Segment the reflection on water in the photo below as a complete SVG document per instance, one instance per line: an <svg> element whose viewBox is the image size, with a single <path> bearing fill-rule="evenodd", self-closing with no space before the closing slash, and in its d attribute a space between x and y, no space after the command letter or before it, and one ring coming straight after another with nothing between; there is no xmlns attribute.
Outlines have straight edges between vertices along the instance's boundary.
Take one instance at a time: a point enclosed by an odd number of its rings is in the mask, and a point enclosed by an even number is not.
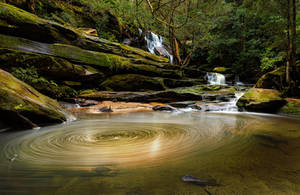
<svg viewBox="0 0 300 195"><path fill-rule="evenodd" d="M285 193L296 194L300 193L300 120L280 117L239 114L201 113L132 113L120 115L101 115L85 116L82 120L67 124L37 130L0 134L0 194L106 194L116 193L121 194L186 194L191 193L206 194L205 190L198 186L182 183L181 177L188 174L207 179L215 179L222 186L206 188L211 194L258 194Z"/></svg>

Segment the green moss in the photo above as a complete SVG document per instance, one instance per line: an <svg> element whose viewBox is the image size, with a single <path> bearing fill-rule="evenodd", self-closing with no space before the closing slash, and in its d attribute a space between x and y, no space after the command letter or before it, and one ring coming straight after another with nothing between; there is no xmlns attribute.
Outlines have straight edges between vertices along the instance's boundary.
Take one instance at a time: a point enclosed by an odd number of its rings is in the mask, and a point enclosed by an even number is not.
<svg viewBox="0 0 300 195"><path fill-rule="evenodd" d="M235 92L235 88L234 87L230 87L215 85L198 85L196 86L188 87L176 89L173 90L177 92L178 93L190 93L195 95L206 94L231 94Z"/></svg>
<svg viewBox="0 0 300 195"><path fill-rule="evenodd" d="M298 99L285 99L287 100L287 104L281 108L280 107L279 113L282 114L291 116L295 116L299 117L300 115L300 100Z"/></svg>
<svg viewBox="0 0 300 195"><path fill-rule="evenodd" d="M246 109L251 111L270 112L275 112L280 108L286 103L285 100L281 97L281 93L279 91L270 89L264 89L252 88L240 98L237 104L238 106Z"/></svg>
<svg viewBox="0 0 300 195"><path fill-rule="evenodd" d="M2 112L14 112L27 118L37 124L62 122L62 121L66 120L65 116L62 114L62 110L57 102L41 94L34 89L14 77L10 74L0 69L0 108Z"/></svg>
<svg viewBox="0 0 300 195"><path fill-rule="evenodd" d="M213 72L221 73L225 73L229 71L230 69L231 68L221 67L215 67L213 70Z"/></svg>
<svg viewBox="0 0 300 195"><path fill-rule="evenodd" d="M266 102L276 100L282 100L282 98L280 92L276 90L272 90L262 89L253 88L248 91L248 92L243 95L243 99L253 100L255 101L262 102Z"/></svg>
<svg viewBox="0 0 300 195"><path fill-rule="evenodd" d="M119 47L124 50L131 53L135 53L141 56L147 58L145 59L149 59L159 62L169 62L168 58L166 58L152 54L148 52L146 52L140 49L131 47L127 45L125 45L119 44Z"/></svg>

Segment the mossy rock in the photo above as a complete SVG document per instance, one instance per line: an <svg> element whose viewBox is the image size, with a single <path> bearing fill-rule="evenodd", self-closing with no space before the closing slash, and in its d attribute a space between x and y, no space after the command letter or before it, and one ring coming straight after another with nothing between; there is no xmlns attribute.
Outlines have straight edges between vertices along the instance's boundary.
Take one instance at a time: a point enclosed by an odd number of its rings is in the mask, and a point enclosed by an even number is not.
<svg viewBox="0 0 300 195"><path fill-rule="evenodd" d="M45 96L41 94L34 89L28 85L17 79L7 72L0 69L0 113L2 122L10 127L17 129L26 129L33 128L37 126L41 126L60 123L66 120L63 109L59 105L56 101Z"/></svg>
<svg viewBox="0 0 300 195"><path fill-rule="evenodd" d="M285 66L282 66L274 70L263 75L257 82L255 86L256 88L260 88L271 89L281 90L285 81Z"/></svg>
<svg viewBox="0 0 300 195"><path fill-rule="evenodd" d="M21 68L35 67L39 75L40 75L48 79L59 80L72 80L76 81L80 77L86 75L86 70L84 67L72 64L66 60L45 55L34 54L30 53L20 52L15 50L1 49L0 47L0 68L5 70L11 72L13 67L23 67Z"/></svg>
<svg viewBox="0 0 300 195"><path fill-rule="evenodd" d="M282 107L278 112L280 114L286 115L289 116L300 117L300 99L298 99L286 98L287 104Z"/></svg>
<svg viewBox="0 0 300 195"><path fill-rule="evenodd" d="M215 67L213 70L213 72L222 73L222 74L230 72L230 68L222 67Z"/></svg>
<svg viewBox="0 0 300 195"><path fill-rule="evenodd" d="M1 24L0 29L3 34L7 34L16 36L23 37L33 40L49 43L60 42L69 43L80 38L80 35L70 28L64 26L57 23L53 22L40 18L37 16L11 5L0 2L0 20L5 22L10 25L2 26Z"/></svg>
<svg viewBox="0 0 300 195"><path fill-rule="evenodd" d="M281 107L285 105L286 101L282 98L280 92L276 90L268 89L264 89L252 88L247 92L238 100L237 105L240 108L244 109L248 111L260 112L273 113L277 112Z"/></svg>
<svg viewBox="0 0 300 195"><path fill-rule="evenodd" d="M106 53L86 50L80 48L75 46L62 44L48 44L32 41L26 39L10 36L0 34L0 41L1 47L9 49L17 50L21 50L23 52L27 52L48 55L60 58L66 59L74 64L88 65L96 68L101 71L108 71L114 74L118 74L131 73L141 74L151 76L157 76L171 78L178 78L182 77L182 71L178 70L168 69L168 67L161 67L153 65L141 64L136 64L132 63L130 59L125 57L113 54Z"/></svg>

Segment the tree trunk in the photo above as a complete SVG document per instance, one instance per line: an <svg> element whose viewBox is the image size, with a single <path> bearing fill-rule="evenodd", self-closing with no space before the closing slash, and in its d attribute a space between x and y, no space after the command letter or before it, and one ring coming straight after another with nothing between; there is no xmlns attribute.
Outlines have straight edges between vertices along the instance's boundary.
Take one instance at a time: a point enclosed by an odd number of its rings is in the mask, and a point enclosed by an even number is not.
<svg viewBox="0 0 300 195"><path fill-rule="evenodd" d="M296 71L297 73L296 66L296 0L292 0L292 17L291 34L291 60L292 80L295 81L296 81Z"/></svg>
<svg viewBox="0 0 300 195"><path fill-rule="evenodd" d="M287 8L288 6L287 15L287 54L286 71L286 82L289 86L291 81L290 73L291 71L290 72L291 62L291 37L290 33L291 25L290 8L290 0L287 0Z"/></svg>

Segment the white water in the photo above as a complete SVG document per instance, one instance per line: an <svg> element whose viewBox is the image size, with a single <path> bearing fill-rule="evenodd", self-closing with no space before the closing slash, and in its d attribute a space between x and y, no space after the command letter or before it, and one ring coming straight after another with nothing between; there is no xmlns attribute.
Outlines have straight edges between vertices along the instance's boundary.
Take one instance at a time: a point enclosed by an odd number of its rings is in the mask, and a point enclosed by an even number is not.
<svg viewBox="0 0 300 195"><path fill-rule="evenodd" d="M208 82L212 85L226 85L226 80L224 75L219 73L209 72L206 74L206 78Z"/></svg>
<svg viewBox="0 0 300 195"><path fill-rule="evenodd" d="M173 55L170 54L167 50L163 44L163 37L159 36L152 32L147 32L145 38L145 39L147 43L147 47L150 53L155 54L156 56L156 54L155 50L159 50L158 52L162 55L169 58L169 61L172 65L173 63Z"/></svg>
<svg viewBox="0 0 300 195"><path fill-rule="evenodd" d="M239 110L237 106L237 103L240 98L241 97L242 97L245 92L241 91L237 91L236 93L235 91L235 97L230 99L228 102L211 102L205 103L199 106L202 108L202 111L209 112L218 112L229 113L233 112L234 113L239 112Z"/></svg>

